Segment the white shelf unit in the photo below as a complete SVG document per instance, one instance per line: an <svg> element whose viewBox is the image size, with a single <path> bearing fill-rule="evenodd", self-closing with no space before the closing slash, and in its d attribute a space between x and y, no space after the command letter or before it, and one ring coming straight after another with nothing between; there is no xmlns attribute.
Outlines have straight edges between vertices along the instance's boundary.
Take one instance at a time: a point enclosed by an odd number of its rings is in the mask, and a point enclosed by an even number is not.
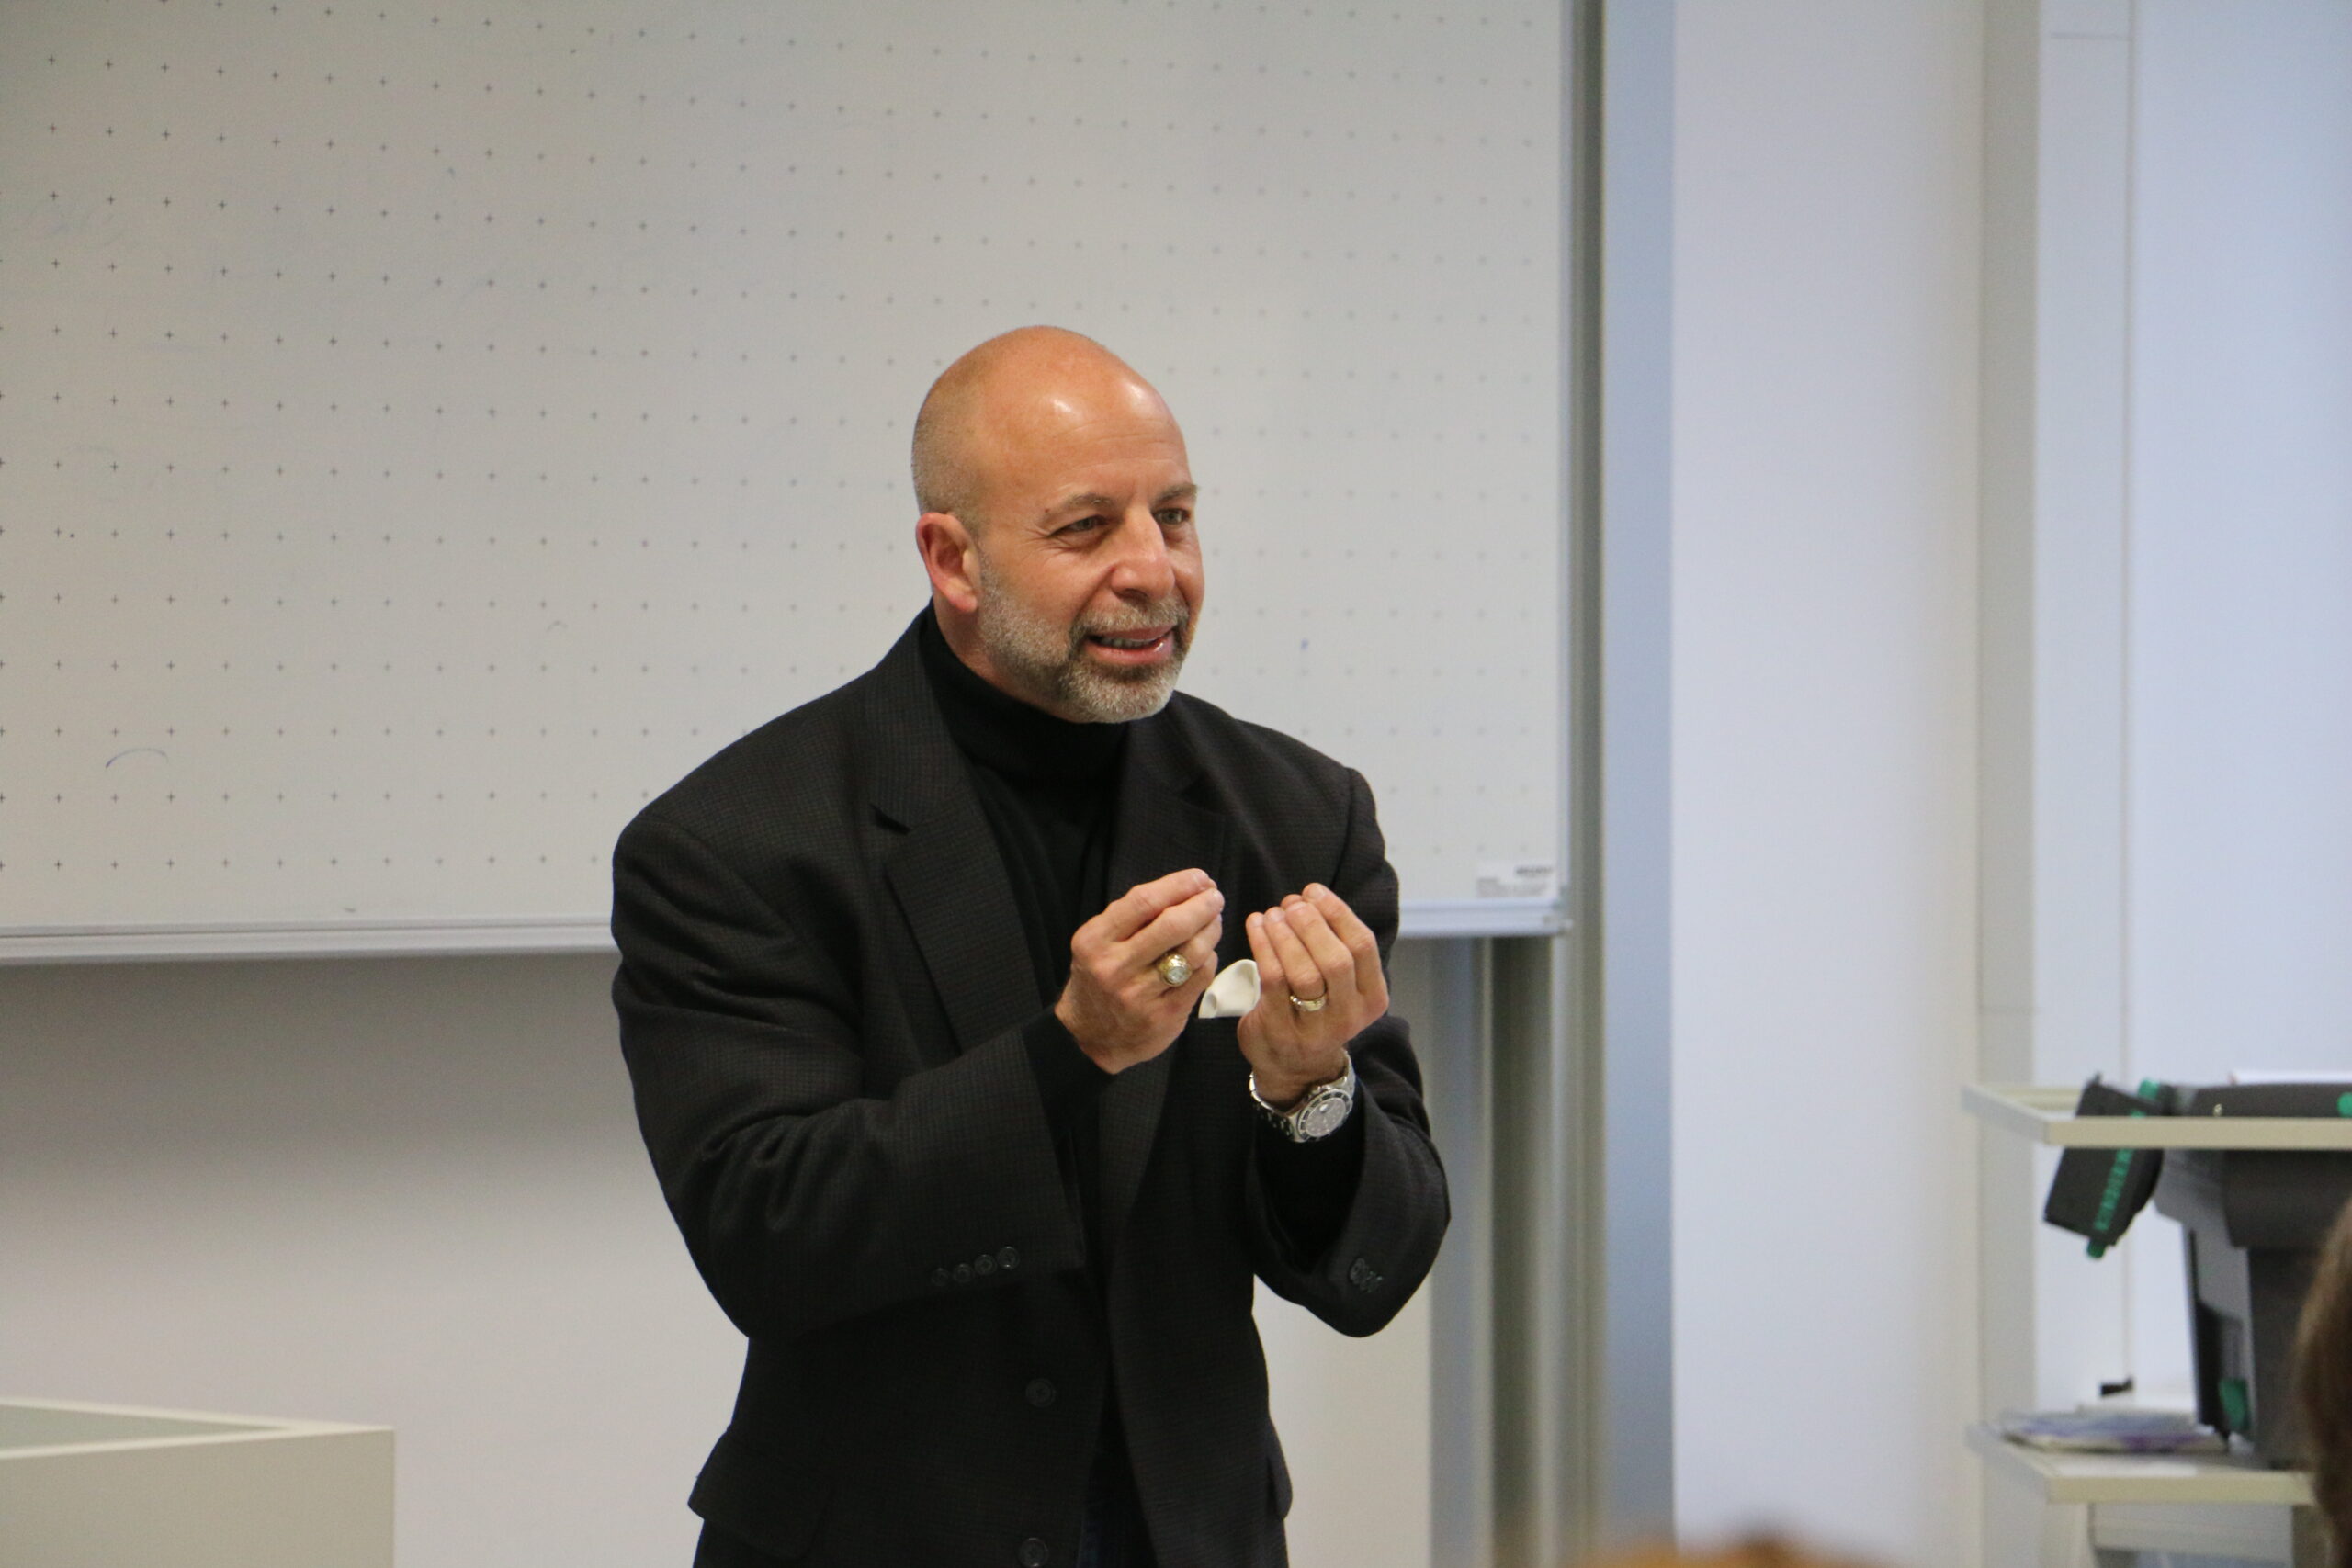
<svg viewBox="0 0 2352 1568"><path fill-rule="evenodd" d="M2025 1449L1982 1425L1971 1427L1966 1439L1992 1472L2031 1489L2043 1504L2040 1568L2130 1568L2143 1551L2288 1563L2292 1568L2325 1568L2324 1538L2305 1472L2267 1469L2244 1457L2061 1453ZM2058 1086L1965 1086L1963 1107L1985 1124L2046 1145L2060 1147L2301 1150L2352 1150L2352 1118L2075 1117L2079 1089Z"/></svg>
<svg viewBox="0 0 2352 1568"><path fill-rule="evenodd" d="M2309 1506L2313 1500L2306 1472L2267 1469L2248 1457L2234 1454L2176 1455L2063 1452L2034 1450L2006 1440L1993 1427L1978 1424L1967 1431L1970 1448L2039 1490L2044 1501L2055 1504L2178 1504L2284 1507Z"/></svg>
<svg viewBox="0 0 2352 1568"><path fill-rule="evenodd" d="M2062 1086L1965 1086L1962 1098L1966 1109L1988 1124L2050 1146L2099 1148L2173 1148L2268 1150L2352 1150L2352 1116L2325 1118L2204 1117L2076 1117L2072 1113L2081 1090Z"/></svg>

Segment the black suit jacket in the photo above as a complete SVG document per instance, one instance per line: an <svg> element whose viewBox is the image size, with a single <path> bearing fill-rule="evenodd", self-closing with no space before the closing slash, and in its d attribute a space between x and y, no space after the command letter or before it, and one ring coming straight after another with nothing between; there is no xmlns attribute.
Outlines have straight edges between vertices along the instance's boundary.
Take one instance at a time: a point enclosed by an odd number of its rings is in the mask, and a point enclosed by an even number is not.
<svg viewBox="0 0 2352 1568"><path fill-rule="evenodd" d="M1100 1100L1102 1221L1114 1244L1100 1299L1021 1031L1041 1010L1012 886L962 758L944 729L910 630L875 670L732 744L647 807L615 852L617 1010L642 1130L671 1209L708 1288L751 1343L736 1408L691 1497L707 1521L776 1558L865 1568L1004 1568L1044 1546L1056 1565L1073 1561L1088 1465L1110 1380L1114 1378L1139 1497L1165 1568L1280 1564L1289 1481L1267 1413L1265 1367L1251 1314L1253 1274L1346 1334L1367 1335L1391 1320L1430 1269L1449 1212L1404 1022L1385 1018L1353 1043L1366 1123L1361 1180L1337 1240L1318 1257L1295 1257L1269 1210L1254 1166L1257 1130L1232 1021L1193 1021L1167 1053L1114 1078ZM1345 897L1389 948L1397 922L1396 889L1363 780L1298 742L1182 695L1130 732L1109 868L1114 892L1181 868L1204 867L1228 896L1222 963L1248 955L1239 916L1319 879Z"/></svg>

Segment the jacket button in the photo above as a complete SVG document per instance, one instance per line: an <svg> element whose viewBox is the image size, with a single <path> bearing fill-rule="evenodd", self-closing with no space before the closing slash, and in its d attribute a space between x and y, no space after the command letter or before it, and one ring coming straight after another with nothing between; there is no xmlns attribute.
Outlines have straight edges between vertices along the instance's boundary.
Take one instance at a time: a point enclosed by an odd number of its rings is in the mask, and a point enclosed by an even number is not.
<svg viewBox="0 0 2352 1568"><path fill-rule="evenodd" d="M1025 1540L1021 1543L1018 1553L1018 1561L1022 1568L1046 1568L1051 1558L1050 1547L1042 1539L1033 1537Z"/></svg>
<svg viewBox="0 0 2352 1568"><path fill-rule="evenodd" d="M968 1285L974 1278L974 1270L969 1264L958 1264L953 1271L954 1281L958 1285Z"/></svg>
<svg viewBox="0 0 2352 1568"><path fill-rule="evenodd" d="M991 1254L982 1253L974 1261L973 1268L977 1274L983 1277L990 1275L996 1270L997 1265L995 1258Z"/></svg>
<svg viewBox="0 0 2352 1568"><path fill-rule="evenodd" d="M1013 1247L1006 1246L999 1250L996 1255L996 1263L1002 1269L1010 1271L1017 1268L1020 1258L1019 1254Z"/></svg>
<svg viewBox="0 0 2352 1568"><path fill-rule="evenodd" d="M1042 1377L1032 1381L1026 1385L1025 1397L1032 1406L1042 1409L1054 1404L1057 1396L1057 1387L1049 1381Z"/></svg>

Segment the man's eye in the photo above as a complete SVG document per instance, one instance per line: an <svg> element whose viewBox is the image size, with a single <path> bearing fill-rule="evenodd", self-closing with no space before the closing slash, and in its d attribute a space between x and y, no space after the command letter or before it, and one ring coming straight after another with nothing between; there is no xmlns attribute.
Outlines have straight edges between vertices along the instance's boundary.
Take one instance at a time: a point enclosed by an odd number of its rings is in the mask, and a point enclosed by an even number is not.
<svg viewBox="0 0 2352 1568"><path fill-rule="evenodd" d="M1156 515L1160 525L1167 528L1180 527L1191 522L1193 516L1188 510L1178 508L1162 509Z"/></svg>
<svg viewBox="0 0 2352 1568"><path fill-rule="evenodd" d="M1059 532L1066 534L1094 531L1103 525L1106 520L1100 515L1096 514L1079 518L1066 525Z"/></svg>

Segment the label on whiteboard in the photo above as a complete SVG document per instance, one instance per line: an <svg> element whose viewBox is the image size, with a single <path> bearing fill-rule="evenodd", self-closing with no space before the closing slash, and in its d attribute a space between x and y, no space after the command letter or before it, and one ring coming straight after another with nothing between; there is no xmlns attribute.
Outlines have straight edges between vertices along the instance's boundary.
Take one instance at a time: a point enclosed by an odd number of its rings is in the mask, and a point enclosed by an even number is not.
<svg viewBox="0 0 2352 1568"><path fill-rule="evenodd" d="M1482 898L1550 898L1555 894L1555 866L1550 862L1496 862L1479 863L1476 870L1476 895Z"/></svg>

